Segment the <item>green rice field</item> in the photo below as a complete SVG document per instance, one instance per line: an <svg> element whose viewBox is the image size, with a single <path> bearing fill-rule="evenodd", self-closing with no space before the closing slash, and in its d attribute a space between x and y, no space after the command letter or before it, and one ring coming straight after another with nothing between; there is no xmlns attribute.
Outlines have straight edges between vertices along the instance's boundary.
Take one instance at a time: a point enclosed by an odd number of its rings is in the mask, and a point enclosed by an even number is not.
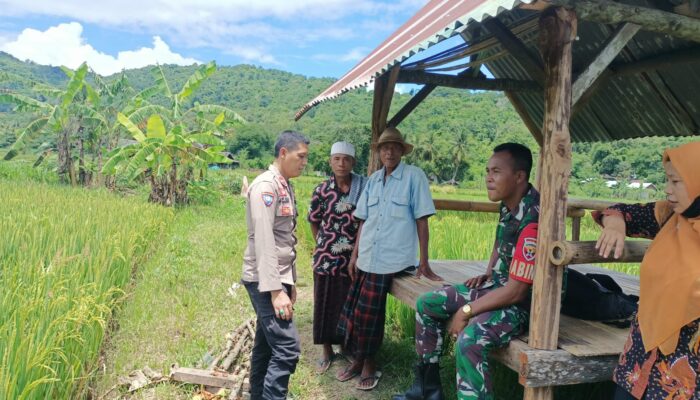
<svg viewBox="0 0 700 400"><path fill-rule="evenodd" d="M119 390L111 390L120 376L147 365L166 374L171 363L193 367L221 345L226 333L253 314L244 290L228 290L240 279L242 254L245 244L244 201L236 194L243 174L254 177L254 172L218 171L210 176L209 183L198 188L198 204L175 210L149 205L144 190L123 196L100 190L75 189L54 185L45 173L16 164L0 163L0 328L0 399L190 399L200 388L190 385L162 384L131 395ZM289 386L294 399L384 399L406 388L412 380L414 314L411 309L390 298L385 345L378 356L385 376L376 390L366 394L334 380L332 373L320 377L313 372L319 349L311 343L312 285L310 258L313 242L305 214L310 195L319 178L303 177L294 180L300 214L297 234L299 238L297 323L302 337L302 359ZM430 258L435 259L486 259L491 249L497 214L441 212L431 219ZM565 387L555 391L558 399L605 399L610 384ZM522 390L513 371L495 366L497 399L519 398ZM435 186L433 197L484 200L478 191ZM442 380L448 389L454 382L454 358L448 353L443 361ZM597 229L589 218L583 218L581 239L596 239ZM606 264L610 268L637 274L637 264ZM454 399L454 393L447 389L448 399Z"/></svg>

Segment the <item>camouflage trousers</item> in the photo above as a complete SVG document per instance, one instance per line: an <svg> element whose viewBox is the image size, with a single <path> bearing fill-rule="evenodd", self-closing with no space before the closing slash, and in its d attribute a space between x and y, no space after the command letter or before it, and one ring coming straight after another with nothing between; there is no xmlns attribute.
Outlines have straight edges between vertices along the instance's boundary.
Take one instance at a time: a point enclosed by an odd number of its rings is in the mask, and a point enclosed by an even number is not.
<svg viewBox="0 0 700 400"><path fill-rule="evenodd" d="M529 320L529 313L519 306L510 306L505 308L483 313L472 318L457 339L455 348L457 377L457 391L458 399L493 399L492 385L487 356L492 349L505 346L526 328ZM416 351L423 362L437 363L442 351L447 320L464 305L484 295L495 288L470 289L464 284L448 286L419 296L416 305Z"/></svg>

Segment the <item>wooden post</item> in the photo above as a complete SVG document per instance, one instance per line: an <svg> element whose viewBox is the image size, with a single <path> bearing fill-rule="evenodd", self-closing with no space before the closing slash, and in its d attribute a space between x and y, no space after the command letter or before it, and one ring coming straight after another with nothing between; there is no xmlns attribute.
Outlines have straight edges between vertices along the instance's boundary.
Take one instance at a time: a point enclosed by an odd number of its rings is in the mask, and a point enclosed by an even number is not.
<svg viewBox="0 0 700 400"><path fill-rule="evenodd" d="M372 128L372 133L370 154L368 166L368 176L381 167L378 152L374 149L373 144L377 142L379 137L386 127L389 109L401 66L397 65L382 76L375 79L374 86L373 108L371 124Z"/></svg>
<svg viewBox="0 0 700 400"><path fill-rule="evenodd" d="M559 7L545 10L540 18L540 47L544 64L545 89L545 109L543 127L543 154L541 184L541 211L540 215L535 276L533 286L530 326L529 346L538 349L553 350L557 348L559 329L559 318L563 269L554 267L549 258L551 242L565 239L565 222L568 179L571 168L571 145L569 127L571 112L572 43L576 36L577 20L573 11ZM525 388L525 400L553 399L553 392L551 387L543 388Z"/></svg>
<svg viewBox="0 0 700 400"><path fill-rule="evenodd" d="M573 217L572 220L572 241L579 241L580 239L581 223L581 217Z"/></svg>

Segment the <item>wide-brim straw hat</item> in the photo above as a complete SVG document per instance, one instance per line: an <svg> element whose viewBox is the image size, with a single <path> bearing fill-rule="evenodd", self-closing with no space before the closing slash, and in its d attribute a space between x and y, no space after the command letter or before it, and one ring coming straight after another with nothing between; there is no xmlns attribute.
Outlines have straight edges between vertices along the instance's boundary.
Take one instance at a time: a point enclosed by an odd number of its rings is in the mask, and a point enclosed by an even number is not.
<svg viewBox="0 0 700 400"><path fill-rule="evenodd" d="M412 152L414 146L411 144L406 142L401 134L397 128L391 127L387 127L382 133L379 138L377 142L373 144L373 149L378 149L382 144L387 143L398 143L402 145L404 150L403 155L406 155Z"/></svg>

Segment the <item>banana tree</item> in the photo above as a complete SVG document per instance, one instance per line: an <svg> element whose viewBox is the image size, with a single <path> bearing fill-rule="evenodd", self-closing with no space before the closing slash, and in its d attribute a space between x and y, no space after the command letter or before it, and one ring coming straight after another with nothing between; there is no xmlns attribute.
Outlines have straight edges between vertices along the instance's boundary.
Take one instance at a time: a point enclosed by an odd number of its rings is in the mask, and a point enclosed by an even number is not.
<svg viewBox="0 0 700 400"><path fill-rule="evenodd" d="M178 92L173 92L161 66L156 66L152 71L156 81L155 85L142 91L136 96L130 109L118 115L118 123L131 135L135 142L114 150L103 169L104 174L120 174L131 180L144 174L151 186L150 201L165 205L184 204L188 202L187 188L190 181L197 178L204 178L209 163L224 163L229 161L222 153L225 144L221 137L225 130L245 122L243 118L229 108L217 105L195 104L187 107L187 101L201 84L205 80L216 70L216 65L212 62L198 68L189 78ZM150 99L159 95L165 97L168 106L149 102Z"/></svg>
<svg viewBox="0 0 700 400"><path fill-rule="evenodd" d="M156 113L148 117L145 133L125 115L119 112L118 121L134 138L135 142L116 149L104 166L103 172L107 174L123 174L129 181L145 174L151 186L149 201L165 205L184 204L188 202L187 186L193 176L202 176L210 163L224 163L229 161L222 153L225 147L225 142L207 131L197 132L183 130L183 125L175 125L167 129L163 119ZM215 126L222 121L214 121Z"/></svg>
<svg viewBox="0 0 700 400"><path fill-rule="evenodd" d="M75 71L63 68L64 73L70 78L64 91L46 85L38 84L34 85L33 91L51 100L41 101L19 93L5 92L0 93L0 102L13 104L16 112L34 112L38 117L31 121L18 135L4 159L8 160L14 158L20 151L24 149L29 141L43 133L50 133L54 135L55 147L58 154L58 161L57 170L60 180L75 185L79 183L84 185L88 183L84 169L84 149L80 139L77 146L73 141L76 137L80 138L87 134L93 134L106 125L106 119L94 107L97 100L97 94L85 80L88 72L88 66L84 63ZM79 154L80 176L76 175L73 152L74 148Z"/></svg>

